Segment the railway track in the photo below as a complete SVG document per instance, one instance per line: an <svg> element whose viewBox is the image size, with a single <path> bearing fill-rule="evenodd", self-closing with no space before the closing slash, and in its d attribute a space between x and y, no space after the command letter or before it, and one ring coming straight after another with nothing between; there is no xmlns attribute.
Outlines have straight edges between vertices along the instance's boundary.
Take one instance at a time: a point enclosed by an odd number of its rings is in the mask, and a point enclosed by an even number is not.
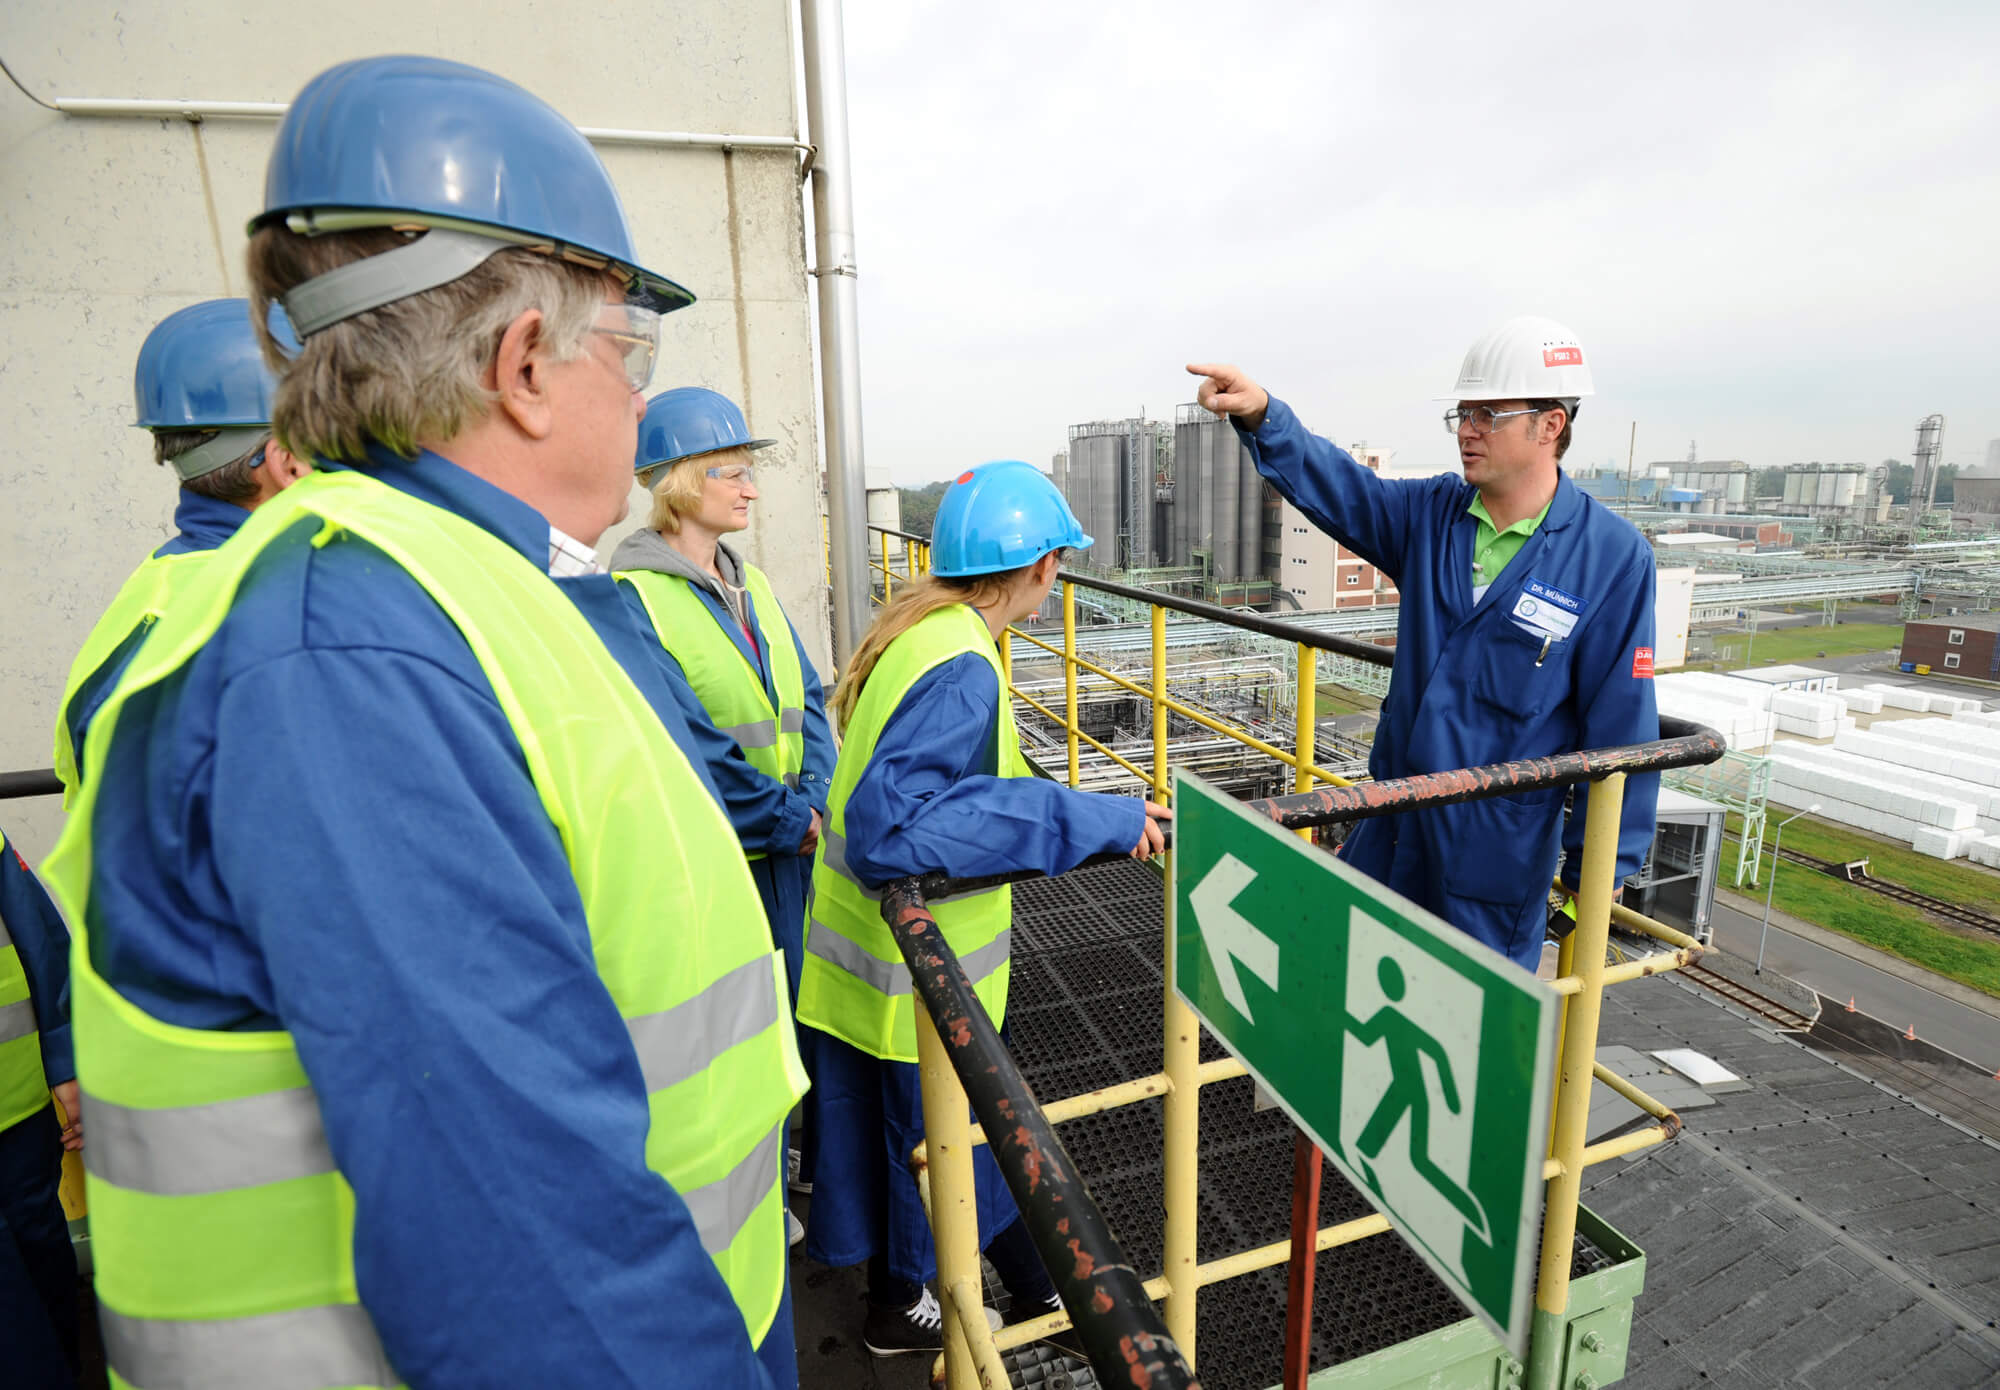
<svg viewBox="0 0 2000 1390"><path fill-rule="evenodd" d="M1783 849L1779 852L1788 861L1800 864L1890 898L1959 925L2000 938L2000 917L1960 903L1934 897L1897 884L1872 878L1864 872L1856 876L1849 876L1846 864L1821 859L1792 849Z"/></svg>
<svg viewBox="0 0 2000 1390"><path fill-rule="evenodd" d="M1815 1020L1782 1002L1696 963L1680 967L1679 973L1748 1012L1763 1018L1781 1030L1802 1033L1812 1030Z"/></svg>

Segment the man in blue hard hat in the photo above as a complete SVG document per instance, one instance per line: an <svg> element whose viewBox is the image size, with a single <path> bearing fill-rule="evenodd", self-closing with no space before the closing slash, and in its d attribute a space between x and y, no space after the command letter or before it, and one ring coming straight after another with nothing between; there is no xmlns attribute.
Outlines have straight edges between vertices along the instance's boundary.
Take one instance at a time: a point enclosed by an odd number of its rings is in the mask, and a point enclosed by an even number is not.
<svg viewBox="0 0 2000 1390"><path fill-rule="evenodd" d="M319 471L257 512L151 632L97 716L79 800L47 872L82 940L74 959L101 1322L113 1373L129 1384L794 1386L782 1179L783 1122L803 1089L779 957L715 789L688 755L680 692L594 553L623 510L660 315L693 297L639 261L614 186L586 140L552 108L503 78L438 58L346 62L307 83L280 126L248 252L254 305L280 300L303 344L278 387L273 431Z"/></svg>
<svg viewBox="0 0 2000 1390"><path fill-rule="evenodd" d="M1582 397L1593 394L1589 366L1576 335L1549 319L1523 317L1486 334L1467 352L1444 419L1458 446L1463 476L1388 481L1305 429L1291 410L1233 365L1193 365L1200 405L1231 418L1265 478L1327 532L1380 568L1400 590L1396 661L1369 763L1376 780L1653 740L1660 734L1653 684L1654 566L1650 548L1635 528L1577 489L1560 467ZM1358 824L1342 849L1350 862L1530 970L1539 966L1559 853L1563 883L1573 892L1580 872L1584 816L1563 816L1564 788L1553 788L1381 817ZM1616 859L1619 880L1639 870L1654 832L1657 775L1628 780Z"/></svg>
<svg viewBox="0 0 2000 1390"><path fill-rule="evenodd" d="M236 532L250 512L307 474L311 468L272 440L269 425L276 379L264 362L246 299L221 299L180 309L157 324L141 347L134 378L138 427L150 431L156 464L171 466L182 490L173 518L178 533L151 553L128 578L86 638L68 673L55 732L54 767L65 788L66 804L74 795L85 730L146 630L214 550ZM280 316L273 326L284 342L296 346Z"/></svg>

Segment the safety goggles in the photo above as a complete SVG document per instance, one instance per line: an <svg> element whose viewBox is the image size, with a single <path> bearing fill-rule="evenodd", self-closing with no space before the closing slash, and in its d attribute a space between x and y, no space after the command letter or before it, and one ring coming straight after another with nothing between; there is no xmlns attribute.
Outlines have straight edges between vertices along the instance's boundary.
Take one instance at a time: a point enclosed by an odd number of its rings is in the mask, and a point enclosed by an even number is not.
<svg viewBox="0 0 2000 1390"><path fill-rule="evenodd" d="M642 392L651 380L658 351L661 314L653 310L632 303L602 305L590 331L610 339L619 350L627 383L632 392Z"/></svg>
<svg viewBox="0 0 2000 1390"><path fill-rule="evenodd" d="M1482 405L1469 408L1455 408L1444 413L1443 420L1448 433L1455 435L1459 432L1462 424L1469 421L1476 435L1488 435L1499 421L1518 416L1539 414L1543 411L1532 408L1509 411L1495 411L1487 406Z"/></svg>
<svg viewBox="0 0 2000 1390"><path fill-rule="evenodd" d="M704 471L707 477L716 479L741 490L755 485L755 467L741 462L707 468Z"/></svg>

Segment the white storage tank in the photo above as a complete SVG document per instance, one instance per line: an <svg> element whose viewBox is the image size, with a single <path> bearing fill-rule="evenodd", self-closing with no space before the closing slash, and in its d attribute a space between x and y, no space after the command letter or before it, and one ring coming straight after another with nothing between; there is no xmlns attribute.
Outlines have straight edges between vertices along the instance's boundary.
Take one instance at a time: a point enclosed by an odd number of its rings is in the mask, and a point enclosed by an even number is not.
<svg viewBox="0 0 2000 1390"><path fill-rule="evenodd" d="M1826 471L1816 475L1816 491L1818 506L1830 507L1835 504L1836 487L1838 475Z"/></svg>
<svg viewBox="0 0 2000 1390"><path fill-rule="evenodd" d="M1860 474L1844 471L1836 476L1836 482L1834 502L1839 508L1850 508L1854 505L1861 481Z"/></svg>

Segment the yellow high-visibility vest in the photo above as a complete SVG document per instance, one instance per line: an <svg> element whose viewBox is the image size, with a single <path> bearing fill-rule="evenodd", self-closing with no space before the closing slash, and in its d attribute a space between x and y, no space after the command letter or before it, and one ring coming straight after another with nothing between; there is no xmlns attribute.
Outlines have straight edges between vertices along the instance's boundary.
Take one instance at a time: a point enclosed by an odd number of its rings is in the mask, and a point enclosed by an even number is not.
<svg viewBox="0 0 2000 1390"><path fill-rule="evenodd" d="M762 571L745 563L745 577L778 698L775 709L765 691L761 675L719 623L687 578L650 570L619 571L616 578L632 587L644 606L662 645L674 656L713 723L736 742L754 768L796 790L804 760L805 699L803 669L783 613ZM763 858L764 851L753 851L748 858Z"/></svg>
<svg viewBox="0 0 2000 1390"><path fill-rule="evenodd" d="M880 910L880 896L855 879L846 861L846 807L871 759L882 731L908 691L930 670L968 651L980 654L992 667L1001 689L996 770L1006 778L1032 775L1021 752L1011 705L990 630L974 608L960 603L932 612L888 646L870 673L847 729L836 765L824 832L818 849L798 1008L799 1021L841 1038L866 1054L890 1060L917 1061L912 979ZM1011 888L1005 886L929 905L996 1027L1003 1021L1010 973Z"/></svg>
<svg viewBox="0 0 2000 1390"><path fill-rule="evenodd" d="M806 1084L787 1011L783 960L772 945L755 888L726 819L642 696L571 601L530 561L482 528L357 472L319 472L262 506L156 625L103 709L87 744L82 794L47 869L77 930L73 956L74 1009L100 1314L114 1384L151 1387L164 1383L378 1387L399 1383L356 1292L352 1259L353 1194L330 1154L313 1088L287 1032L200 1031L150 1017L91 969L88 941L93 812L125 702L185 666L219 628L251 563L298 523L318 523L315 546L361 538L411 575L454 621L490 681L574 873L599 971L627 1026L650 1096L645 1162L680 1192L757 1345L771 1326L783 1291L787 1251L781 1178L784 1119ZM658 918L661 903L674 905L671 933Z"/></svg>

